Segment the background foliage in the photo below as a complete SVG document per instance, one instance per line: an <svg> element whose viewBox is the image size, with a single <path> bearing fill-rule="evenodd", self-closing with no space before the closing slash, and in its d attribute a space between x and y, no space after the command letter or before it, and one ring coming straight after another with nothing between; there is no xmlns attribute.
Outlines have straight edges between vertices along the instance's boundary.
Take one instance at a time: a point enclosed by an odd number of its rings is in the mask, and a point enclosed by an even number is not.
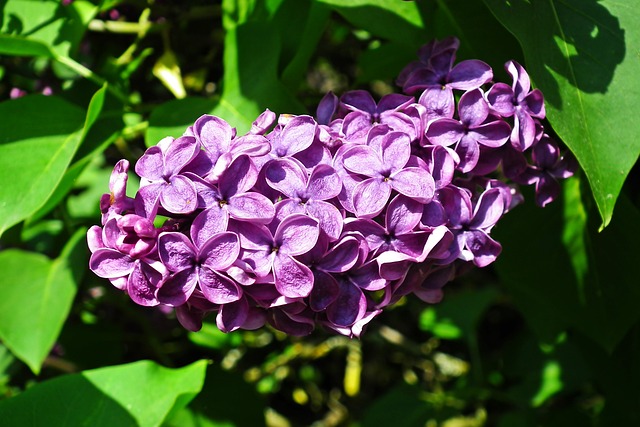
<svg viewBox="0 0 640 427"><path fill-rule="evenodd" d="M206 1L138 0L68 1L0 0L0 272L0 419L11 425L50 425L56 419L65 425L218 426L321 424L326 425L471 426L636 425L640 420L640 285L637 278L640 226L637 160L640 149L636 119L640 113L640 13L632 2L584 0L456 0L242 0ZM304 339L292 339L270 330L224 334L207 322L200 333L186 333L170 312L136 306L105 282L87 273L86 229L99 221L99 196L106 191L112 165L122 157L134 162L147 147L167 135L177 136L202 113L217 114L244 131L265 107L280 113L311 113L326 90L368 89L379 96L394 90L393 79L426 41L451 35L462 40L458 59L479 58L491 64L498 80L509 81L501 65L511 58L524 63L536 86L545 93L549 124L580 161L582 172L565 183L561 200L541 210L530 201L511 212L494 231L505 249L495 266L472 272L447 285L444 302L431 307L410 298L374 321L360 342L318 332Z"/></svg>

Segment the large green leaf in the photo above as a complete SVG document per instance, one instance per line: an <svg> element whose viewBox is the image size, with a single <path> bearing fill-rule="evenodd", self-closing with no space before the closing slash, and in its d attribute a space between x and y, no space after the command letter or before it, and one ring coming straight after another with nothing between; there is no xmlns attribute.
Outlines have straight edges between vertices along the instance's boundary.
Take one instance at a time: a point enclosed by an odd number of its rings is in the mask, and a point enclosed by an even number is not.
<svg viewBox="0 0 640 427"><path fill-rule="evenodd" d="M635 50L640 42L640 10L629 2L584 0L553 0L537 1L515 0L484 0L496 16L519 40L525 55L527 69L537 85L545 94L548 118L556 132L575 154L587 176L605 227L609 223L622 185L629 171L636 161L640 152L640 140L637 136L638 130L630 118L640 115L638 96L640 92L640 63Z"/></svg>
<svg viewBox="0 0 640 427"><path fill-rule="evenodd" d="M640 320L640 288L638 284L636 266L640 253L636 240L640 232L640 213L625 197L621 195L616 216L609 226L599 234L596 230L599 217L595 209L581 204L579 180L574 178L565 183L564 200L541 209L528 202L507 214L493 233L503 245L503 251L496 264L500 276L531 326L543 341L553 343L558 334L570 328L581 332L611 352L633 324Z"/></svg>
<svg viewBox="0 0 640 427"><path fill-rule="evenodd" d="M0 269L3 273L3 284L0 288L0 338L9 349L36 373L40 370L42 363L52 348L61 330L70 308L87 261L84 230L79 230L69 241L60 256L54 261L40 254L14 249L10 249L0 252Z"/></svg>
<svg viewBox="0 0 640 427"><path fill-rule="evenodd" d="M422 30L424 26L417 3L392 0L318 0L329 5L354 25L375 35L389 40L402 41L409 39L417 40L418 43L424 43Z"/></svg>
<svg viewBox="0 0 640 427"><path fill-rule="evenodd" d="M49 426L53 423L57 425L80 426L133 426L144 427L159 426L169 414L182 408L201 390L205 375L206 361L200 361L179 369L168 369L149 361L143 361L130 364L87 371L77 374L62 376L42 383L13 398L0 402L0 417L4 425L19 426Z"/></svg>
<svg viewBox="0 0 640 427"><path fill-rule="evenodd" d="M47 201L33 216L30 220L32 220L40 218L53 209L70 191L81 173L96 155L102 152L116 137L118 132L121 128L118 124L122 125L122 120L110 118L101 120L98 126L96 123L100 117L104 107L107 90L106 84L94 94L89 104L82 133L80 139L78 149L91 145L93 149L85 149L86 153L81 158L74 161L67 170L51 196ZM95 125L100 127L102 132L90 134L94 136L98 134L105 135L97 141L88 141L88 136Z"/></svg>
<svg viewBox="0 0 640 427"><path fill-rule="evenodd" d="M69 56L77 47L91 18L95 15L97 7L88 1L75 1L65 7L59 0L44 0L40 1L26 0L8 0L4 6L2 13L1 27L0 32L4 35L0 40L0 52L15 55L26 55L51 56L43 50L34 50L37 43L62 56Z"/></svg>
<svg viewBox="0 0 640 427"><path fill-rule="evenodd" d="M0 103L0 171L0 180L3 184L1 192L0 213L0 235L8 228L28 217L40 208L51 195L63 176L81 140L84 117L84 112L79 108L59 98L35 95Z"/></svg>

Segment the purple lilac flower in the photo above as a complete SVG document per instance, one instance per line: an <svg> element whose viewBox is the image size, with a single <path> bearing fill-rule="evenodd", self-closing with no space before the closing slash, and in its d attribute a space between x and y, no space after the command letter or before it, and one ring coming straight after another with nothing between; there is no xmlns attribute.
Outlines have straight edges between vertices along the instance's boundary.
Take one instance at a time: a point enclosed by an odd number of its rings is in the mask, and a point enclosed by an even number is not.
<svg viewBox="0 0 640 427"><path fill-rule="evenodd" d="M484 62L472 60L453 65L459 41L453 37L427 44L419 53L419 60L405 67L397 81L409 94L390 94L377 101L366 91L350 91L340 98L329 92L318 105L317 121L310 116L280 115L265 109L244 136L219 116L203 115L177 139L165 138L145 152L134 168L142 178L135 199L126 196L129 163L123 159L113 168L107 193L101 199L102 226L92 226L87 233L91 270L125 292L137 304L175 310L178 321L189 330L198 331L206 317L213 314L217 327L224 332L270 326L292 335L307 335L319 326L350 337L359 337L368 323L384 310L411 293L429 304L442 300L444 285L469 268L489 266L498 256L502 247L490 236L499 219L523 200L517 185L535 185L537 203L543 207L559 194L558 180L570 176L576 166L572 156L563 155L540 120L544 117L543 97L538 90L531 91L528 75L516 62L506 63L514 84L495 83L486 94L480 89L494 74ZM456 103L452 90L466 90ZM411 95L422 90L417 103Z"/></svg>
<svg viewBox="0 0 640 427"><path fill-rule="evenodd" d="M521 65L514 61L510 61L505 64L506 70L511 74L513 81L511 87L504 83L497 83L487 92L487 99L492 109L503 117L514 117L514 124L511 136L511 142L518 150L523 151L531 147L536 139L536 126L534 118L542 119L546 116L542 92L537 89L531 90L530 80L528 74Z"/></svg>
<svg viewBox="0 0 640 427"><path fill-rule="evenodd" d="M313 286L313 275L309 268L293 257L306 253L315 245L319 235L319 226L317 220L302 214L293 214L283 219L277 227L273 236L267 227L246 223L236 223L236 228L240 237L240 244L244 250L243 254L247 262L251 265L257 274L264 276L272 272L275 285L277 289L283 296L293 298L308 296Z"/></svg>
<svg viewBox="0 0 640 427"><path fill-rule="evenodd" d="M464 173L473 169L478 162L480 153L480 145L495 148L500 147L508 140L511 129L506 122L489 118L489 107L479 88L467 92L460 98L458 109L460 120L441 118L434 121L430 124L426 132L426 136L433 144L447 146L456 144L456 151L460 157L459 169Z"/></svg>
<svg viewBox="0 0 640 427"><path fill-rule="evenodd" d="M384 137L379 150L366 145L356 145L345 152L343 156L343 163L346 169L354 173L370 177L355 186L353 197L353 204L359 217L368 218L375 217L383 210L391 194L392 189L422 203L428 203L433 197L435 186L433 179L426 170L416 167L405 167L409 159L411 150L410 141L406 134L398 132L391 132Z"/></svg>
<svg viewBox="0 0 640 427"><path fill-rule="evenodd" d="M159 289L157 293L158 300L164 304L175 306L183 305L190 297L197 285L205 298L215 304L223 304L237 301L243 295L240 287L232 280L221 273L233 264L240 252L239 238L235 233L224 232L213 235L198 248L185 235L175 232L163 232L158 238L158 253L161 261L171 273Z"/></svg>
<svg viewBox="0 0 640 427"><path fill-rule="evenodd" d="M198 143L194 137L184 136L177 139L165 139L163 144L148 148L135 165L135 172L144 179L137 196L142 208L142 215L148 217L154 217L160 205L169 212L177 214L187 214L193 212L197 206L197 195L195 186L190 180L179 172L195 157L199 150Z"/></svg>
<svg viewBox="0 0 640 427"><path fill-rule="evenodd" d="M342 184L339 176L331 166L325 164L316 166L308 177L303 166L294 159L279 159L271 162L265 166L265 175L269 185L287 197L276 204L278 218L282 218L295 213L305 213L319 221L320 229L326 233L331 240L337 240L340 236L342 229L343 219L342 215L334 205L326 201L337 196L342 189Z"/></svg>

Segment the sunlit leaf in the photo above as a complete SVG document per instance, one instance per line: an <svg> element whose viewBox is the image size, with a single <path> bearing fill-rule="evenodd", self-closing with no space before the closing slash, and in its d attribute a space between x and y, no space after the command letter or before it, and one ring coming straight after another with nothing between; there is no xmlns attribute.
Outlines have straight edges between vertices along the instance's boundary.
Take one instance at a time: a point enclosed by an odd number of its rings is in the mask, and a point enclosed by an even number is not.
<svg viewBox="0 0 640 427"><path fill-rule="evenodd" d="M640 64L635 53L640 41L640 10L629 3L608 0L600 1L570 0L562 1L484 0L498 18L517 38L525 54L527 68L535 83L545 94L548 118L556 132L575 154L587 176L604 226L609 224L622 184L640 154L640 142L635 126L630 126L629 118L640 115L640 105L637 95L640 91Z"/></svg>
<svg viewBox="0 0 640 427"><path fill-rule="evenodd" d="M69 312L79 282L86 268L85 231L80 229L67 244L59 258L52 261L41 254L14 249L10 249L0 252L0 268L4 274L3 286L0 286L0 337L6 346L35 372L39 372L43 361L51 350Z"/></svg>
<svg viewBox="0 0 640 427"><path fill-rule="evenodd" d="M0 103L0 116L2 120L0 127L0 176L2 199L0 203L0 235L8 228L28 217L41 207L51 195L61 179L81 140L84 112L79 108L59 98L35 95Z"/></svg>
<svg viewBox="0 0 640 427"><path fill-rule="evenodd" d="M200 361L179 369L168 369L147 360L130 364L85 371L81 373L59 377L34 386L17 397L0 402L0 419L8 425L50 426L53 419L65 425L118 426L159 426L171 411L176 411L184 407L201 389L205 375L206 361Z"/></svg>

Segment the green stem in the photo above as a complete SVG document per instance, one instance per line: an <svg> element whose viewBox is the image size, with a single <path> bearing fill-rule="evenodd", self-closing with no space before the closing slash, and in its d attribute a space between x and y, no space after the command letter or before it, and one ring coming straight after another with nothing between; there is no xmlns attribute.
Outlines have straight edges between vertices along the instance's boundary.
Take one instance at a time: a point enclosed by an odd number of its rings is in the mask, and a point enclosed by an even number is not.
<svg viewBox="0 0 640 427"><path fill-rule="evenodd" d="M55 55L55 60L69 68L79 75L101 86L108 82L83 65L70 58L65 56ZM107 90L120 100L125 104L129 103L128 97L113 85L107 84Z"/></svg>

